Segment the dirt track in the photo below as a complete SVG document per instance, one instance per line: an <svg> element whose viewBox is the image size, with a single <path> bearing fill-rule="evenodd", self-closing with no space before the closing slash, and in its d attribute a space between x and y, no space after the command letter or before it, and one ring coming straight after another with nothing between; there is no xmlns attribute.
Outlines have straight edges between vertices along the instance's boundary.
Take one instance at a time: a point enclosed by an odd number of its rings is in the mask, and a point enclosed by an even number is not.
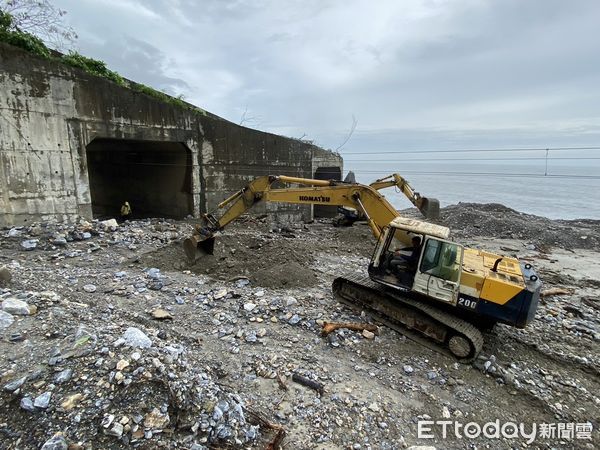
<svg viewBox="0 0 600 450"><path fill-rule="evenodd" d="M451 420L483 423L497 419L525 423L592 422L594 440L538 439L535 445L544 448L583 448L599 442L600 301L598 295L597 222L552 223L529 215L524 221L495 205L462 205L444 209L442 217L459 241L532 261L546 286L573 289L572 295L549 297L543 300L533 325L524 331L500 326L487 335L482 357L472 365L462 365L384 328L374 341L344 329L324 338L320 335L320 321L361 321L366 319L334 302L329 288L333 277L344 271L364 271L374 242L366 225L335 229L327 223L299 225L283 232L272 232L266 223L248 220L225 229L214 254L191 268L181 258L179 240L189 232L190 224L146 220L58 247L46 236L64 231L52 227L21 231L22 235L0 238L1 264L6 264L14 278L1 292L4 298L17 295L38 308L32 315L18 316L2 332L0 372L2 376L0 443L1 448L38 448L56 432L64 432L64 440L88 448L201 448L205 445L262 448L276 435L256 415L286 428L286 448L404 448L411 445L433 445L439 448L518 447L524 440L449 439L417 439L417 420ZM137 349L118 342L128 327L138 327L151 341L151 348ZM289 380L294 372L324 384L324 395ZM48 408L23 409L23 398L36 399L45 392L52 393ZM29 236L40 240L35 250L25 252L19 244ZM149 313L161 306L173 319L154 321ZM537 227L561 229L560 237L530 232ZM513 222L512 232L499 239L489 235ZM29 376L17 390L6 389L6 383ZM57 382L56 376L67 369L73 370L69 380ZM82 395L75 407L63 402L77 393ZM473 227L474 217L485 217L485 227ZM288 390L282 390L276 377L285 377ZM573 251L577 240L586 241L584 249ZM243 404L244 420L232 412Z"/></svg>

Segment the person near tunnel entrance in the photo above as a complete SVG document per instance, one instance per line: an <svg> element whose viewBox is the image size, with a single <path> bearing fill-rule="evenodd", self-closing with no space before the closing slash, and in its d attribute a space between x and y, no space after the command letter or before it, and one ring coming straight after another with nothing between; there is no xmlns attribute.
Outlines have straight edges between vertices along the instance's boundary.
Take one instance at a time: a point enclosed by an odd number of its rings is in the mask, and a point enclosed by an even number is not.
<svg viewBox="0 0 600 450"><path fill-rule="evenodd" d="M131 214L132 212L131 207L128 201L125 201L122 205L120 210L120 214L121 222L125 222L123 221L128 220L131 218Z"/></svg>

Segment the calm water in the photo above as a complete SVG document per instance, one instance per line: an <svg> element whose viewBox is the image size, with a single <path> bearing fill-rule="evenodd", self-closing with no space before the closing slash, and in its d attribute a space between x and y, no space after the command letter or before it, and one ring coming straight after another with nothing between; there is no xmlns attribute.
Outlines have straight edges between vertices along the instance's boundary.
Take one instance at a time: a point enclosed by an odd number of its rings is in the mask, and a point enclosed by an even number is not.
<svg viewBox="0 0 600 450"><path fill-rule="evenodd" d="M548 173L552 175L570 175L599 177L595 179L577 178L560 178L544 177L545 166L539 163L529 164L522 162L518 164L504 165L492 162L469 164L444 163L410 164L403 169L401 164L393 164L375 161L359 164L347 160L344 165L345 172L355 170L358 182L368 183L395 171L405 177L418 192L425 196L438 198L442 206L461 202L500 203L519 211L556 219L566 219L585 218L600 219L600 165L596 163L586 165L576 164L548 166ZM408 200L401 194L397 194L390 188L382 192L398 209L410 207ZM426 174L422 172L450 172L450 174ZM481 173L499 173L505 175L481 175ZM461 171L480 175L460 175Z"/></svg>

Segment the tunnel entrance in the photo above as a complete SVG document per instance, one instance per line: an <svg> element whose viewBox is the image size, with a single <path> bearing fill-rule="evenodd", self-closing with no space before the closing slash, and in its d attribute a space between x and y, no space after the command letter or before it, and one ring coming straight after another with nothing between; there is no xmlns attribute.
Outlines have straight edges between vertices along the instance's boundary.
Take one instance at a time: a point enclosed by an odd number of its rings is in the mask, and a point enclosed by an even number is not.
<svg viewBox="0 0 600 450"><path fill-rule="evenodd" d="M314 178L320 180L341 180L341 167L320 167L315 170ZM314 205L313 212L313 218L331 218L337 215L337 206L330 206Z"/></svg>
<svg viewBox="0 0 600 450"><path fill-rule="evenodd" d="M93 218L119 217L121 204L128 200L132 209L132 218L163 217L181 219L193 213L192 180L192 153L184 144L176 142L142 141L96 138L86 148Z"/></svg>

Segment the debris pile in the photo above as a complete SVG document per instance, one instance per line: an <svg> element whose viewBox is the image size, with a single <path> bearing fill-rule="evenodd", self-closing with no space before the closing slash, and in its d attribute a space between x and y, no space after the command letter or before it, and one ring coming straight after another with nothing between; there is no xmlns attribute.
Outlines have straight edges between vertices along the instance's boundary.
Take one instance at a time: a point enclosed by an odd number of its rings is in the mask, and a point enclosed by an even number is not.
<svg viewBox="0 0 600 450"><path fill-rule="evenodd" d="M366 225L337 229L325 221L273 231L262 221L231 224L218 239L215 254L190 267L179 245L192 229L190 223L156 219L122 223L83 220L71 225L46 223L0 230L0 444L0 448L48 449L143 448L279 448L316 448L391 449L430 444L440 448L465 446L465 441L417 440L417 421L447 419L484 422L497 416L518 422L586 422L599 415L600 312L594 275L600 268L597 259L582 259L575 271L569 252L527 248L532 239L511 242L520 256L532 259L549 293L542 300L536 320L525 331L501 326L487 334L483 354L472 366L462 365L404 337L337 303L330 292L332 278L342 273L364 271L375 243ZM451 230L455 236L466 236L471 223L465 219L464 227ZM503 239L482 242L481 247L510 245ZM441 211L457 220L461 205ZM489 205L482 205L479 214L490 217ZM478 208L467 204L464 218ZM473 440L478 447L489 443L482 438ZM562 447L577 447L574 441L563 441Z"/></svg>
<svg viewBox="0 0 600 450"><path fill-rule="evenodd" d="M575 220L553 220L542 217L519 212L499 204L482 204L461 203L441 209L441 222L450 228L454 237L471 238L477 236L483 236L504 239L519 239L531 242L540 248L557 247L568 249L579 248L600 251L600 221L583 219Z"/></svg>

